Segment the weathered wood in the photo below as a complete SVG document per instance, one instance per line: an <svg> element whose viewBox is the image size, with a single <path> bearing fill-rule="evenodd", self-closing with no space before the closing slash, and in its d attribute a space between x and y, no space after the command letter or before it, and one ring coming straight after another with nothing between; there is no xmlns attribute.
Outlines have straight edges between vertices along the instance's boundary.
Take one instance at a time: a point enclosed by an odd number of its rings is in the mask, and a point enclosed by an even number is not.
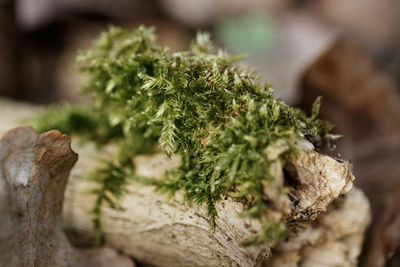
<svg viewBox="0 0 400 267"><path fill-rule="evenodd" d="M273 249L273 256L267 265L270 266L298 266L301 261L301 266L319 266L330 267L339 266L343 267L357 266L358 260L361 250L364 237L364 232L368 226L371 220L369 203L367 199L360 189L354 188L351 192L335 200L329 207L328 211L322 214L313 222L290 233L287 238Z"/></svg>
<svg viewBox="0 0 400 267"><path fill-rule="evenodd" d="M243 210L243 205L231 198L227 198L217 203L218 216L216 232L211 234L209 223L206 218L204 208L184 205L180 201L182 197L179 193L174 200L166 201L165 196L155 193L154 188L136 183L131 183L128 188L128 192L121 202L122 210L114 210L107 207L103 209L106 241L109 245L117 248L141 261L159 266L227 265L234 266L253 266L270 256L268 245L245 248L240 244L260 230L259 222L237 217L238 213ZM286 218L292 224L307 221L315 218L319 212L325 211L330 202L340 195L349 191L352 186L353 177L348 163L343 163L313 151L306 151L293 158L290 165L290 172L294 178L291 182L294 189L291 202L286 196L280 196L275 206L280 207L282 211L276 210L270 212L281 213L288 208L289 212ZM72 173L72 178L67 190L64 214L65 226L89 237L93 230L91 220L90 211L95 203L92 195L82 193L95 186L79 178L83 171L92 168L95 163L82 161L83 167L78 163L76 168ZM165 156L160 154L153 156L140 156L135 159L139 174L143 176L156 177L163 173L163 169L170 168L179 164L179 159L175 158L170 160ZM87 158L93 158L97 152L90 147L81 149L82 157Z"/></svg>
<svg viewBox="0 0 400 267"><path fill-rule="evenodd" d="M213 234L210 229L210 225L205 215L205 210L201 207L184 205L181 201L183 194L177 194L175 199L166 202L166 196L155 192L153 187L133 182L128 186L128 192L121 201L122 210L115 210L105 206L103 210L104 230L107 244L118 249L140 261L158 266L215 266L219 265L234 266L253 266L265 257L271 255L268 245L262 245L245 248L240 243L260 230L260 222L239 218L237 214L243 210L243 204L232 199L221 200L216 206L219 216L216 221L217 227ZM94 205L95 197L86 192L97 186L80 178L82 173L89 168L93 168L95 162L82 162L83 166L77 164L77 168L72 172L71 182L67 188L64 215L65 224L66 228L90 238L93 232L92 216L90 212ZM155 156L142 156L135 159L138 164L139 175L150 176L161 174L160 169L175 166L180 163L178 158L169 159L163 155L159 154ZM86 158L92 158L98 152L90 146L80 149Z"/></svg>
<svg viewBox="0 0 400 267"><path fill-rule="evenodd" d="M69 137L56 131L52 131L38 136L30 127L20 127L8 132L0 141L0 215L1 219L0 228L0 266L110 266L133 267L133 262L129 259L118 255L110 249L80 250L73 248L69 243L62 229L62 207L64 195L64 191L70 171L77 159L77 154L71 150Z"/></svg>
<svg viewBox="0 0 400 267"><path fill-rule="evenodd" d="M131 182L128 187L128 191L121 203L122 210L114 210L107 207L103 207L105 236L107 244L140 261L158 266L213 266L217 265L228 266L253 266L260 263L266 258L271 256L268 244L244 248L240 242L257 233L260 229L260 222L238 217L238 213L244 209L242 203L229 198L221 200L217 205L218 214L216 231L212 233L203 207L186 206L181 203L182 196L179 192L174 200L167 201L165 196L154 192L154 188ZM288 222L292 231L298 231L298 225L303 225L316 218L320 212L324 212L332 201L351 189L354 177L351 173L351 164L312 151L312 146L303 145L305 151L294 157L286 167L290 177L285 177L278 162L275 167L278 183L285 183L292 187L290 198L286 195L274 194L268 196L271 200L271 214ZM87 193L97 185L82 179L82 175L96 166L99 153L91 143L77 148L80 158L72 172L66 190L63 213L64 225L67 230L76 233L74 243L83 243L93 238L93 228L91 211L94 206L95 196ZM135 158L138 175L159 177L165 169L179 165L179 157L170 160L161 154L150 156L139 156ZM113 157L114 150L112 145L102 152L102 157ZM18 105L8 106L8 110L22 108ZM5 116L0 105L0 119ZM18 117L18 110L15 121L22 117ZM35 112L33 108L30 114ZM0 123L0 134L2 129Z"/></svg>

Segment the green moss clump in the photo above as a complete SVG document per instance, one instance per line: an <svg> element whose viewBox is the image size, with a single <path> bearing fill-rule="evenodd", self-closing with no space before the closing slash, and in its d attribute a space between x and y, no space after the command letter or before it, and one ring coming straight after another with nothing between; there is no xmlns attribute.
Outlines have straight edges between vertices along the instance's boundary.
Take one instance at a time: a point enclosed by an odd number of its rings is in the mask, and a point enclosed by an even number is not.
<svg viewBox="0 0 400 267"><path fill-rule="evenodd" d="M162 181L149 180L161 190L172 194L178 190L184 190L186 201L207 205L207 215L213 229L217 213L214 204L226 195L243 199L249 208L241 215L259 219L263 225L263 230L247 244L263 242L275 243L285 229L283 223L268 220L266 190L275 186L273 182L275 178L269 168L276 160L282 163L299 150L296 144L297 140L303 138L310 140L317 147L328 143L336 137L329 133L332 127L329 123L317 119L319 99L315 103L311 117L307 117L302 111L288 106L279 99L274 98L271 86L257 82L258 78L252 70L232 64L241 57L230 55L214 48L207 34L199 34L188 51L170 53L167 48L156 45L152 28L143 27L130 31L112 27L97 40L93 49L79 55L77 60L80 71L88 74L89 78L83 91L92 96L93 106L86 108L67 107L56 113L49 111L38 119L37 129L41 131L56 128L66 133L78 133L100 144L115 143L119 146L118 160L106 163L102 169L96 170L93 176L101 185L97 191L98 201L95 210L95 223L101 240L101 206L104 201L116 207L116 199L122 196L127 179L135 178L132 157L138 154L155 152L161 149L169 156L179 154L182 159L181 167L166 172ZM272 156L265 152L277 142L284 143L287 148ZM282 185L280 191L285 191Z"/></svg>

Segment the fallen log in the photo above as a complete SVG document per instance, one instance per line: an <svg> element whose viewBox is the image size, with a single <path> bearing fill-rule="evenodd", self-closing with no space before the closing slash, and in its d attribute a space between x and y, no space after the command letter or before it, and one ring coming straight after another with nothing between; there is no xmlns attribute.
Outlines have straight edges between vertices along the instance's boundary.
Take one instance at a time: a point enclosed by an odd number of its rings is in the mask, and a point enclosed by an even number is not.
<svg viewBox="0 0 400 267"><path fill-rule="evenodd" d="M142 262L159 266L191 266L196 265L255 266L271 256L271 249L267 244L243 248L242 242L247 238L252 236L260 230L260 222L238 217L238 213L245 208L241 202L227 197L217 203L218 217L216 222L217 226L215 233L211 232L203 207L182 205L180 193L173 199L167 202L165 196L156 193L152 187L132 182L128 187L128 191L121 203L122 210L116 210L103 206L105 239L108 245ZM285 175L279 165L276 169L281 172L282 182L293 188L289 196L281 195L276 197L275 210L270 211L276 213L288 223L290 232L297 233L299 227L318 217L318 214L325 211L331 202L351 190L353 179L350 164L318 153L306 145L303 152L296 155L285 168L287 172ZM96 166L95 157L98 153L92 144L78 148L80 159L73 170L67 186L63 212L64 226L67 231L75 233L72 243L82 244L93 239L93 227L91 213L96 198L87 192L96 185L81 178L82 174ZM143 176L158 176L166 169L180 164L178 158L169 159L159 154L151 156L140 156L135 158L138 173ZM103 152L103 156L113 157L112 148L109 153ZM5 114L0 105L0 114ZM359 231L363 232L364 228L360 226ZM347 244L355 247L355 243ZM359 241L356 247L360 247Z"/></svg>
<svg viewBox="0 0 400 267"><path fill-rule="evenodd" d="M105 236L108 244L119 249L143 262L165 266L213 265L222 264L244 266L253 266L265 258L270 256L270 249L267 245L244 248L241 243L261 229L258 221L240 218L237 216L244 208L242 203L230 198L226 198L217 203L218 218L216 222L217 226L215 233L210 232L210 227L203 208L199 207L183 205L181 201L183 195L177 195L174 200L166 201L165 196L155 193L152 187L133 182L128 188L128 192L121 203L122 210L115 210L107 207L103 208ZM328 204L340 195L350 190L353 178L351 174L347 163L341 163L327 156L321 155L312 151L297 156L291 163L293 167L299 190L293 192L294 202L301 204L294 205L285 200L280 201L284 203L290 203L291 213L287 220L292 222L309 220L316 217L319 212L326 210ZM66 227L87 235L93 232L90 211L94 204L93 196L81 193L88 190L95 185L78 178L87 167L80 167L78 162L76 170L72 172L72 180L67 189L64 213ZM161 154L155 156L142 156L135 159L137 163L139 175L153 177L160 174L160 169L177 165L177 158L170 160Z"/></svg>

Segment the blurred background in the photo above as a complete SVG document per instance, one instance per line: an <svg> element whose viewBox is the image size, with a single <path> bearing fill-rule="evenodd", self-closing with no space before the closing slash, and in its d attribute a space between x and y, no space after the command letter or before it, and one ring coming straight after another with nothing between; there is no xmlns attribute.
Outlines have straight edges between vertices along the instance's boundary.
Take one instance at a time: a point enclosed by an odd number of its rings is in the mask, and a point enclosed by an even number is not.
<svg viewBox="0 0 400 267"><path fill-rule="evenodd" d="M276 95L289 104L302 107L308 110L313 100L320 94L324 97L321 115L336 124L336 131L344 135L335 153L353 162L357 185L364 189L372 204L374 221L370 229L361 262L365 266L400 266L400 58L400 0L321 0L317 1L295 0L107 0L0 0L0 96L40 104L46 104L63 101L80 102L79 89L84 78L75 72L74 61L78 51L89 48L98 34L110 25L132 28L142 24L156 26L159 44L170 46L173 51L186 49L198 30L209 31L217 44L233 53L247 53L248 57L244 61L259 72L265 81L273 82Z"/></svg>
<svg viewBox="0 0 400 267"><path fill-rule="evenodd" d="M76 100L76 91L80 86L81 78L74 70L74 59L78 51L90 47L93 39L109 25L119 25L125 27L134 27L141 24L156 26L160 44L167 45L174 50L185 49L197 30L206 30L211 32L215 41L228 50L235 53L249 53L247 62L275 86L277 95L291 104L299 103L298 81L302 71L324 50L330 45L338 34L346 33L361 39L387 71L395 77L400 77L400 52L398 48L400 43L400 3L395 0L355 0L351 1L339 0L332 1L326 0L315 1L299 0L201 0L117 0L0 0L0 94L40 103L46 103L63 100Z"/></svg>

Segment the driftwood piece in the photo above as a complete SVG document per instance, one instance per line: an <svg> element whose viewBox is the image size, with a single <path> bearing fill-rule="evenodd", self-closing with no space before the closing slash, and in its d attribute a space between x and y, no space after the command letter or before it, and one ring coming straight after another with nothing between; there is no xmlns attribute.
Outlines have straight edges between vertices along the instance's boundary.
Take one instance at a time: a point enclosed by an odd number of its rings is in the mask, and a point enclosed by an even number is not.
<svg viewBox="0 0 400 267"><path fill-rule="evenodd" d="M204 215L206 211L201 207L190 207L182 204L180 194L173 200L167 202L165 196L155 193L153 188L136 183L132 183L128 188L128 192L121 203L123 210L114 210L107 207L103 208L104 218L105 236L108 244L121 250L125 253L133 256L140 261L160 266L226 265L235 266L253 266L270 256L268 245L245 248L241 246L242 242L256 233L261 229L258 222L247 219L239 218L237 214L243 210L243 205L233 199L227 198L218 202L217 207L219 216L216 223L217 227L215 233L211 233L209 223ZM292 184L294 189L292 201L281 201L290 205L290 211L287 220L294 224L315 218L318 213L326 210L328 204L340 195L351 189L353 177L348 163L342 163L313 151L308 151L300 154L291 161ZM85 235L92 233L92 224L89 212L94 204L93 196L81 193L95 186L77 177L93 163L82 167L78 164L72 175L72 181L67 190L64 217L68 228ZM155 156L142 156L135 158L139 174L143 176L155 177L163 173L163 169L175 166L180 162L176 157L171 160L159 153ZM86 148L81 150L85 158L93 157L97 151Z"/></svg>
<svg viewBox="0 0 400 267"><path fill-rule="evenodd" d="M195 265L254 266L271 256L269 245L263 245L244 248L240 243L260 230L260 226L257 221L241 218L237 215L243 208L241 203L229 198L221 200L217 205L218 212L217 227L215 233L210 232L210 227L202 207L189 207L180 202L182 196L178 194L175 199L166 202L166 197L155 192L153 188L132 182L128 187L128 192L121 202L122 210L114 210L107 207L103 207L105 236L107 244L140 261L158 266L191 266ZM339 161L311 150L309 145L307 150L293 158L286 167L288 175L280 175L292 189L290 197L278 197L274 207L282 205L281 218L285 219L290 226L290 231L298 231L298 225L304 225L310 220L315 219L319 213L326 210L330 202L351 189L354 177L351 173L351 164ZM82 179L82 174L96 166L98 153L92 144L77 148L80 158L72 172L67 186L63 213L65 229L70 233L75 233L73 244L86 243L93 238L93 228L91 213L96 198L87 191L97 186ZM134 159L138 167L137 172L143 176L160 176L164 170L180 164L178 158L168 159L160 154L150 156L139 156ZM106 158L114 156L112 147L101 155ZM19 104L14 106L15 110L20 108ZM354 246L360 247L357 241ZM0 116L2 110L0 104ZM0 134L2 129L0 124Z"/></svg>
<svg viewBox="0 0 400 267"><path fill-rule="evenodd" d="M262 245L245 248L240 243L260 230L259 222L240 218L236 215L243 210L242 204L232 199L226 199L219 202L217 208L219 216L216 222L217 226L215 233L211 232L209 223L202 208L181 204L182 194L177 194L174 200L166 201L166 196L155 192L153 187L132 182L128 187L128 191L121 203L122 210L115 210L105 206L103 210L104 230L107 244L118 249L140 261L158 266L215 266L223 264L229 266L253 266L265 257L271 255L268 245ZM93 231L92 218L90 212L94 204L94 196L84 192L97 186L81 179L82 172L88 168L93 168L95 162L82 162L85 166L77 164L77 168L73 170L71 182L66 191L66 204L64 210L65 225L68 231L73 231L91 239ZM150 176L162 174L162 169L170 168L180 163L178 158L169 159L161 154L153 156L142 156L135 158L138 168L138 174L145 176ZM93 157L96 150L90 146L81 150L85 157Z"/></svg>
<svg viewBox="0 0 400 267"><path fill-rule="evenodd" d="M70 171L77 159L77 154L71 150L69 137L56 131L52 131L38 136L30 127L20 127L8 132L0 141L0 215L1 219L0 228L0 266L115 266L134 266L132 261L128 258L120 256L110 249L80 250L73 248L69 243L63 231L62 218L62 207L64 195L64 191Z"/></svg>

